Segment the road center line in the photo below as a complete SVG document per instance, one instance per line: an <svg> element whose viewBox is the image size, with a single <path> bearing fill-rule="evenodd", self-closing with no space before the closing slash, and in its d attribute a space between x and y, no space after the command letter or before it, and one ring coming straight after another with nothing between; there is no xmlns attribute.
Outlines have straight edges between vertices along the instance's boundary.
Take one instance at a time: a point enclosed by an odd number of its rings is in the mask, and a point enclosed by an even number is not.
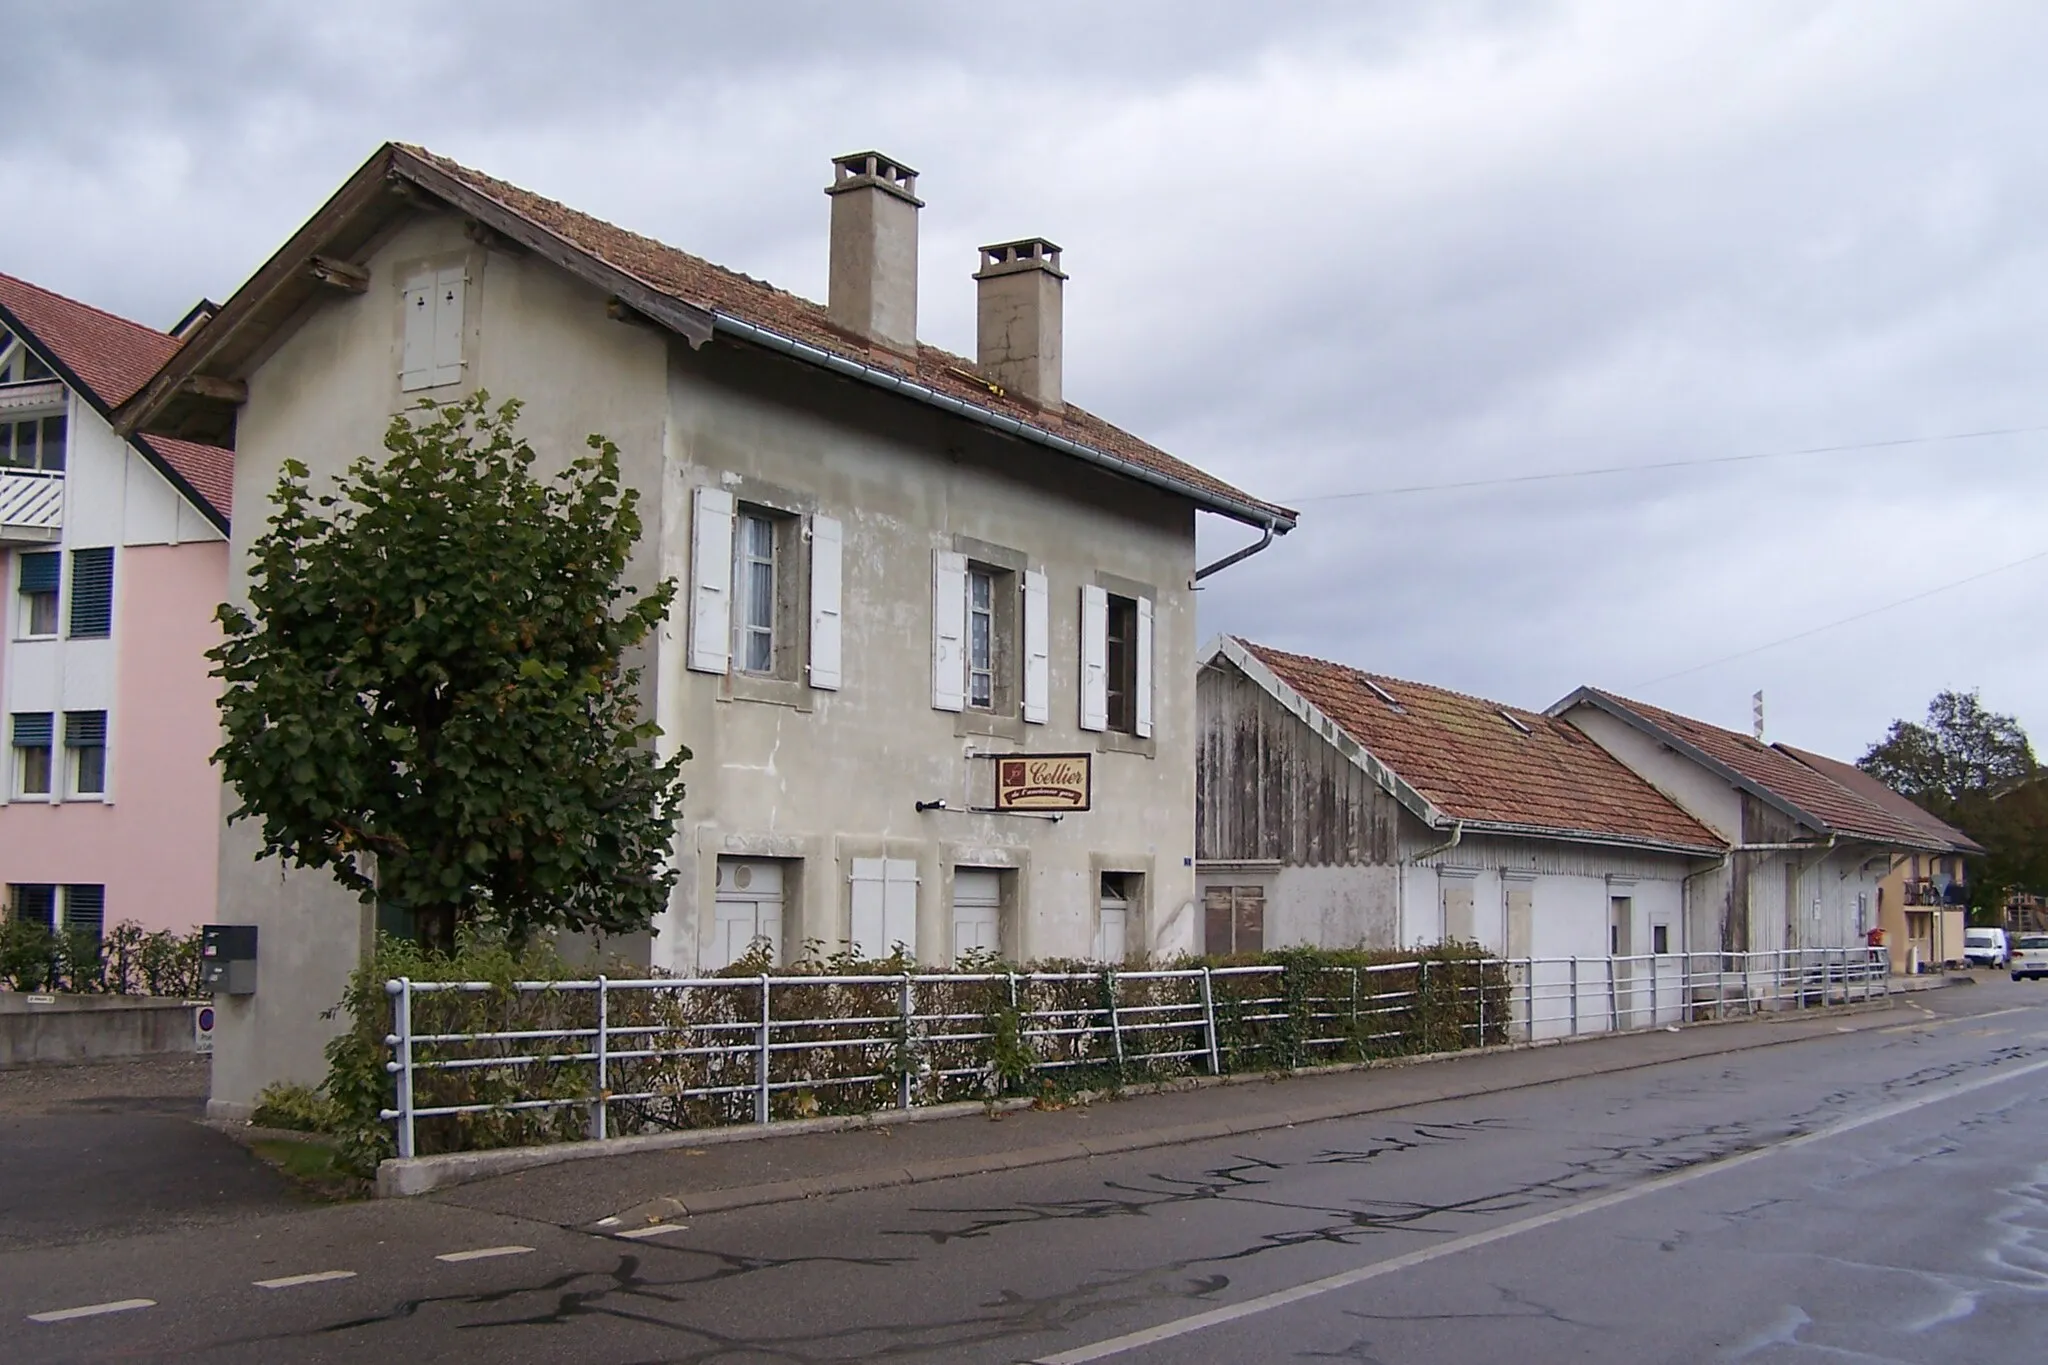
<svg viewBox="0 0 2048 1365"><path fill-rule="evenodd" d="M30 1314L28 1320L40 1323L54 1323L156 1306L156 1301L145 1298L137 1298Z"/></svg>
<svg viewBox="0 0 2048 1365"><path fill-rule="evenodd" d="M2048 1069L2048 1059L1996 1073L1909 1100L1895 1102L1779 1142L1672 1173L1560 1209L1468 1235L1272 1293L1034 1360L1033 1365L1083 1365L1344 1289L1394 1273L1639 1199L1768 1157L1774 1153L1813 1144L1935 1104Z"/></svg>
<svg viewBox="0 0 2048 1365"><path fill-rule="evenodd" d="M253 1282L255 1286L270 1290L355 1278L358 1272L347 1270L328 1270L270 1279Z"/></svg>
<svg viewBox="0 0 2048 1365"><path fill-rule="evenodd" d="M438 1255L436 1260L453 1263L532 1253L534 1249L527 1246L508 1245L451 1252Z"/></svg>

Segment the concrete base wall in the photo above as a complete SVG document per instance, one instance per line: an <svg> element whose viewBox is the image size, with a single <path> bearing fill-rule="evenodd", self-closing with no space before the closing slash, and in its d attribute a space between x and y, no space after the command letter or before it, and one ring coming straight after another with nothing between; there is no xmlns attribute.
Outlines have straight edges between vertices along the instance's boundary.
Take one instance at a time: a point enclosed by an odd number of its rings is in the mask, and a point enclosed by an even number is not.
<svg viewBox="0 0 2048 1365"><path fill-rule="evenodd" d="M111 996L55 996L52 1004L30 1003L53 997L32 997L0 992L0 1066L40 1063L73 1063L163 1053L195 1052L194 1004L181 999Z"/></svg>

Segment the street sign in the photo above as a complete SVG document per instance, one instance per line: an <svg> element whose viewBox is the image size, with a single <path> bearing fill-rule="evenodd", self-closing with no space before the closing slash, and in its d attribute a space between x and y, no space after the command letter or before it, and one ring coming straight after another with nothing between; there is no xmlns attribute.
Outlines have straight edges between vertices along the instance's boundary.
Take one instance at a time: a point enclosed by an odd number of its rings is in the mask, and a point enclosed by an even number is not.
<svg viewBox="0 0 2048 1365"><path fill-rule="evenodd" d="M203 1004L194 1010L194 1029L195 1051L201 1054L211 1054L214 1049L213 1031L215 1024L215 1007L210 1004Z"/></svg>

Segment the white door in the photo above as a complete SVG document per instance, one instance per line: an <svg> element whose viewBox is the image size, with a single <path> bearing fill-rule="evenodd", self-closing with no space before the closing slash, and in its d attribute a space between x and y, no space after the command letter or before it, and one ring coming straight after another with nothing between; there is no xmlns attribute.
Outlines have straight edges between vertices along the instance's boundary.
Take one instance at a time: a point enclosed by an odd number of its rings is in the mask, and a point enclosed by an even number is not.
<svg viewBox="0 0 2048 1365"><path fill-rule="evenodd" d="M1128 915L1128 904L1126 900L1105 895L1100 904L1100 916L1095 955L1098 961L1109 963L1122 963L1126 955L1126 934Z"/></svg>
<svg viewBox="0 0 2048 1365"><path fill-rule="evenodd" d="M713 942L705 966L708 971L729 966L744 956L757 938L767 940L773 961L782 963L783 883L781 866L774 861L719 858L718 863Z"/></svg>
<svg viewBox="0 0 2048 1365"><path fill-rule="evenodd" d="M953 881L952 938L952 956L955 963L967 954L976 950L1000 954L1002 948L1000 928L1001 873L988 869L956 868Z"/></svg>

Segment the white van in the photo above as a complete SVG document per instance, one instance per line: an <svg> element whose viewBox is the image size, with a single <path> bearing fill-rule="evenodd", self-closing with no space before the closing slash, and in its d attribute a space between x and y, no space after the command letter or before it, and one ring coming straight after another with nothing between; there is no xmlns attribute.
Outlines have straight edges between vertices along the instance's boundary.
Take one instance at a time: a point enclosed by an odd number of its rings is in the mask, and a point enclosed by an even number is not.
<svg viewBox="0 0 2048 1365"><path fill-rule="evenodd" d="M2004 967L2008 960L2008 945L2006 933L2002 928L1986 928L1970 927L1965 932L1964 956L1967 964L1973 966Z"/></svg>

